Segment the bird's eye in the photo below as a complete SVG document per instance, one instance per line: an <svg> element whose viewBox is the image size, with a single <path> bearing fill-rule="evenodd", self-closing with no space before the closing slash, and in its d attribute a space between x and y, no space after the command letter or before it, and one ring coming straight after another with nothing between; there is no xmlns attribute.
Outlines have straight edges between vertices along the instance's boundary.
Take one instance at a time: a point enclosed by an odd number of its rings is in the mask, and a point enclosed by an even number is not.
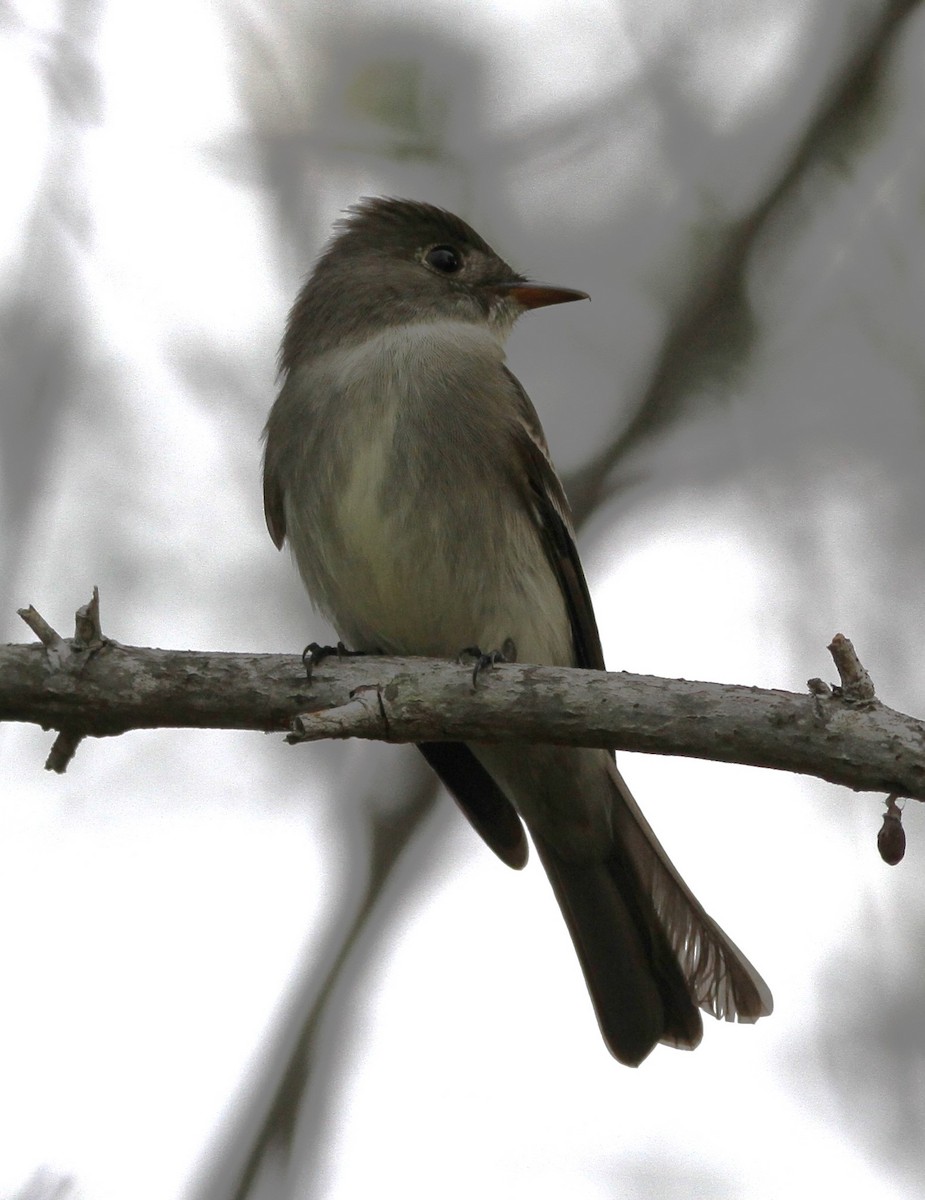
<svg viewBox="0 0 925 1200"><path fill-rule="evenodd" d="M430 249L425 256L425 262L439 272L446 274L453 274L459 271L462 265L461 256L455 248L449 245L439 245Z"/></svg>

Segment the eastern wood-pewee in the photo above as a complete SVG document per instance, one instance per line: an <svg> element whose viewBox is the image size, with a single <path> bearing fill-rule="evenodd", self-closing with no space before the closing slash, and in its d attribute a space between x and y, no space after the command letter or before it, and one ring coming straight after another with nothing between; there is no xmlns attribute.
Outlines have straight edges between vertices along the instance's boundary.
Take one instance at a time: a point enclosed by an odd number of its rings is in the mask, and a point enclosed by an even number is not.
<svg viewBox="0 0 925 1200"><path fill-rule="evenodd" d="M310 596L349 646L373 653L451 657L473 645L489 653L512 643L520 662L604 669L602 649L565 499L534 407L505 364L504 341L517 317L529 309L587 297L584 293L530 282L514 271L460 218L424 203L369 198L350 211L292 307L281 351L282 388L267 421L263 485L267 524L278 548L287 537ZM518 868L527 860L526 824L571 933L605 1041L619 1061L637 1066L658 1042L693 1049L702 1037L700 1010L750 1023L772 1010L771 994L760 976L701 907L660 846L607 751L542 745L438 743L419 748L483 837L504 861Z"/></svg>

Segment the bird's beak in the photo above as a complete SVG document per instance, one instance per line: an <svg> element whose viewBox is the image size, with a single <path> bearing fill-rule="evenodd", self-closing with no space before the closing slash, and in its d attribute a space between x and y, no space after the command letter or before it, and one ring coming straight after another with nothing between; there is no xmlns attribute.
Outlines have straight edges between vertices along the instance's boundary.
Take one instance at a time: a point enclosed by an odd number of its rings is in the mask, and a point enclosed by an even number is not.
<svg viewBox="0 0 925 1200"><path fill-rule="evenodd" d="M558 287L543 283L514 280L492 286L494 290L502 297L511 299L524 308L531 309L578 300L590 299L589 295L582 291Z"/></svg>
<svg viewBox="0 0 925 1200"><path fill-rule="evenodd" d="M511 283L495 283L492 290L505 299L510 299L523 308L544 308L550 304L566 304L571 300L591 300L587 292L577 292L572 288L554 288L551 283L530 283L526 280L511 280Z"/></svg>

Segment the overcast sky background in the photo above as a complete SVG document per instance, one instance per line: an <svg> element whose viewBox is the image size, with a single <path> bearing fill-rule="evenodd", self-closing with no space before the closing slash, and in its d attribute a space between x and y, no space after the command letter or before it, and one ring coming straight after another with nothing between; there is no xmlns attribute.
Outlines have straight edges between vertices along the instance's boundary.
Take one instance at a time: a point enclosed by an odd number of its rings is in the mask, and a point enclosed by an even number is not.
<svg viewBox="0 0 925 1200"><path fill-rule="evenodd" d="M583 517L581 542L609 665L618 669L800 690L811 675L833 676L824 646L838 630L852 637L886 704L925 713L921 646L925 497L925 237L925 20L919 4L868 0L619 0L234 4L171 0L150 6L22 0L0 6L3 192L0 198L0 638L30 640L14 609L32 603L63 633L98 583L105 633L127 644L288 653L328 636L263 527L258 436L275 391L275 353L289 303L341 210L362 194L408 195L459 211L518 269L591 293L593 303L530 314L510 338L509 362L533 398ZM114 1200L398 1196L749 1200L826 1195L892 1200L925 1193L925 895L921 883L922 814L907 810L908 859L892 871L875 854L880 801L779 773L624 755L622 769L688 883L771 984L777 1010L755 1028L710 1024L695 1055L659 1048L637 1072L618 1067L604 1051L565 930L539 867L509 873L481 845L409 751L356 744L287 748L281 738L162 730L83 744L63 779L41 771L52 735L10 724L0 730L0 1195ZM293 1062L291 1106L272 1107ZM330 974L352 927L356 935L345 967ZM312 1012L310 1051L297 1045Z"/></svg>

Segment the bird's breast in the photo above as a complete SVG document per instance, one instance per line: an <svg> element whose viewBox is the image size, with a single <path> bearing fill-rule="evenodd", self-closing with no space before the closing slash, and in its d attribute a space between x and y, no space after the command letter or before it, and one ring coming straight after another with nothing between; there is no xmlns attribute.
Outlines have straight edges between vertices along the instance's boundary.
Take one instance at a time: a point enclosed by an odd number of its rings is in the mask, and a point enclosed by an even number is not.
<svg viewBox="0 0 925 1200"><path fill-rule="evenodd" d="M339 398L334 416L336 432L322 448L330 467L326 473L301 471L301 483L287 492L287 525L293 549L311 594L349 645L395 653L451 656L468 644L495 650L512 637L523 661L570 661L571 648L564 605L533 520L511 482L509 413L505 412L503 357L498 341L476 326L447 323L403 330L400 337L381 335L322 364L328 378L315 386Z"/></svg>

